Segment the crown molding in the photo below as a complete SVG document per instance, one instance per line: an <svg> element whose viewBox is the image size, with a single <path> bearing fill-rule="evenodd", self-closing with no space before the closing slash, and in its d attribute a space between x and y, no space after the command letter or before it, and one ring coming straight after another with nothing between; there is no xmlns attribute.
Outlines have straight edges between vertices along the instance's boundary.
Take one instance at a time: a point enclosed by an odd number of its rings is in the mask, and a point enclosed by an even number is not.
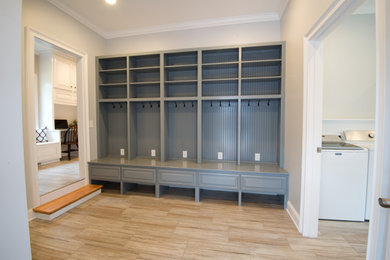
<svg viewBox="0 0 390 260"><path fill-rule="evenodd" d="M96 33L103 37L107 39L107 35L105 31L103 30L98 26L93 23L88 19L87 19L81 15L77 12L65 5L59 0L46 0L64 12L72 17L76 20L84 25Z"/></svg>
<svg viewBox="0 0 390 260"><path fill-rule="evenodd" d="M135 36L149 34L192 29L196 29L231 25L264 22L275 21L279 21L280 17L277 12L261 13L257 14L220 18L199 20L187 22L144 27L136 29L123 30L119 31L108 32L104 30L72 9L65 5L59 0L46 0L87 27L101 36L106 39L111 39L123 37Z"/></svg>
<svg viewBox="0 0 390 260"><path fill-rule="evenodd" d="M188 22L171 24L164 24L162 25L145 27L137 29L132 29L115 32L107 33L106 35L107 39L142 35L174 31L215 27L231 25L253 23L275 21L279 21L280 19L279 15L275 12L271 13L264 13L252 15L248 15L232 17L200 20Z"/></svg>

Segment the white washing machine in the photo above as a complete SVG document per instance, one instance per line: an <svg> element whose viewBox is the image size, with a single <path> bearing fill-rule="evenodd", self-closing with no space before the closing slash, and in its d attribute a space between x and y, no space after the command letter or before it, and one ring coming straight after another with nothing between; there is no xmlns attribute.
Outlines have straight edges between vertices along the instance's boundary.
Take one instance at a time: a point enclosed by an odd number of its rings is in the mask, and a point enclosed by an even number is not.
<svg viewBox="0 0 390 260"><path fill-rule="evenodd" d="M346 142L354 144L364 148L368 149L368 160L367 187L366 202L365 219L368 220L370 219L370 214L372 206L373 192L373 178L374 170L373 172L374 164L375 138L375 131L371 130L354 130L352 131L344 131L345 141Z"/></svg>
<svg viewBox="0 0 390 260"><path fill-rule="evenodd" d="M364 148L351 144L343 142L341 136L324 136L322 147L322 164L320 194L320 207L319 218L333 220L358 221L365 221L367 177L368 157L368 150Z"/></svg>

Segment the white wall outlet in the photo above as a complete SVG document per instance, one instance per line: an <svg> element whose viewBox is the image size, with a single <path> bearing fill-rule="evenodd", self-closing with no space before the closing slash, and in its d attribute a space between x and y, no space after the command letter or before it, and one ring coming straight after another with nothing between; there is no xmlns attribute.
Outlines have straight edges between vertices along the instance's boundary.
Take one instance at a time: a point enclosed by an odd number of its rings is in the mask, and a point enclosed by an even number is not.
<svg viewBox="0 0 390 260"><path fill-rule="evenodd" d="M120 156L125 156L125 149L121 148L120 151Z"/></svg>
<svg viewBox="0 0 390 260"><path fill-rule="evenodd" d="M223 152L218 152L218 156L217 154L218 158L218 160L222 160L223 158Z"/></svg>
<svg viewBox="0 0 390 260"><path fill-rule="evenodd" d="M154 157L156 156L156 150L155 149L151 149L151 156Z"/></svg>
<svg viewBox="0 0 390 260"><path fill-rule="evenodd" d="M187 158L187 151L182 151L182 154L183 158Z"/></svg>
<svg viewBox="0 0 390 260"><path fill-rule="evenodd" d="M261 157L261 154L259 153L255 153L255 161L260 161Z"/></svg>

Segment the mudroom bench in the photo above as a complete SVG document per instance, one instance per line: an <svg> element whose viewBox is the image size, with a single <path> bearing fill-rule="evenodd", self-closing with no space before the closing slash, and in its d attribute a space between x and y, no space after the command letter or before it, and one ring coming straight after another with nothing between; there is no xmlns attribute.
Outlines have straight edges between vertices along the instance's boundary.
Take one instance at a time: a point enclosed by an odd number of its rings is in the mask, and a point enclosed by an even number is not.
<svg viewBox="0 0 390 260"><path fill-rule="evenodd" d="M106 157L89 162L89 173L90 183L102 181L116 182L120 184L120 190L121 194L126 193L131 184L155 185L155 196L160 198L163 186L183 188L190 188L195 190L195 201L200 202L200 190L210 190L234 192L238 192L238 205L241 205L242 199L242 193L249 193L273 195L282 195L284 198L284 208L286 208L288 199L288 193L289 175L285 170L280 168L277 164L270 164L264 163L260 164L242 163L239 165L233 162L213 162L197 163L192 161L180 160L172 160L164 162L153 159L146 159L140 158L129 160L124 158L110 157Z"/></svg>

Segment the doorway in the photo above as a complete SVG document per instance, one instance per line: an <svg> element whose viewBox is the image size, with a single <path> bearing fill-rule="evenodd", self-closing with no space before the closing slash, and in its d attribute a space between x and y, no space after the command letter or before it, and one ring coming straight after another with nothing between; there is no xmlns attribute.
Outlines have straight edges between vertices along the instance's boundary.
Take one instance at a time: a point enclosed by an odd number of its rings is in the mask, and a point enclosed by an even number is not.
<svg viewBox="0 0 390 260"><path fill-rule="evenodd" d="M300 224L300 232L309 237L317 237L318 231L319 195L321 159L322 105L322 99L323 75L322 71L323 59L323 39L342 21L364 1L354 0L340 0L334 2L328 10L305 36L304 41L305 54L304 61L305 72L304 101L304 132L302 184ZM389 75L388 64L390 56L386 55L389 50L389 14L390 6L387 1L376 0L376 49L377 68L376 77L376 115L375 132L376 130L374 173L374 197L372 201L373 205L369 231L367 255L367 259L376 259L377 256L386 254L386 234L389 238L388 219L388 211L381 208L375 199L381 196L388 197L389 187L388 173L389 161L384 158L388 158L388 149L384 148L389 144L388 135L389 116L386 112L390 101L388 93L388 79Z"/></svg>
<svg viewBox="0 0 390 260"><path fill-rule="evenodd" d="M78 155L79 151L78 143L77 92L77 73L76 69L77 59L76 55L41 39L35 37L34 44L34 64L35 94L36 153L38 168L38 174L39 190L40 196L47 194L83 179L80 175Z"/></svg>
<svg viewBox="0 0 390 260"><path fill-rule="evenodd" d="M33 218L32 208L57 198L87 184L87 162L90 158L89 145L88 104L87 55L47 36L30 28L26 28L25 69L25 80L23 92L24 106L23 110L26 177L26 185L29 213L29 217ZM56 64L60 69L53 68ZM62 72L55 75L58 71Z"/></svg>

